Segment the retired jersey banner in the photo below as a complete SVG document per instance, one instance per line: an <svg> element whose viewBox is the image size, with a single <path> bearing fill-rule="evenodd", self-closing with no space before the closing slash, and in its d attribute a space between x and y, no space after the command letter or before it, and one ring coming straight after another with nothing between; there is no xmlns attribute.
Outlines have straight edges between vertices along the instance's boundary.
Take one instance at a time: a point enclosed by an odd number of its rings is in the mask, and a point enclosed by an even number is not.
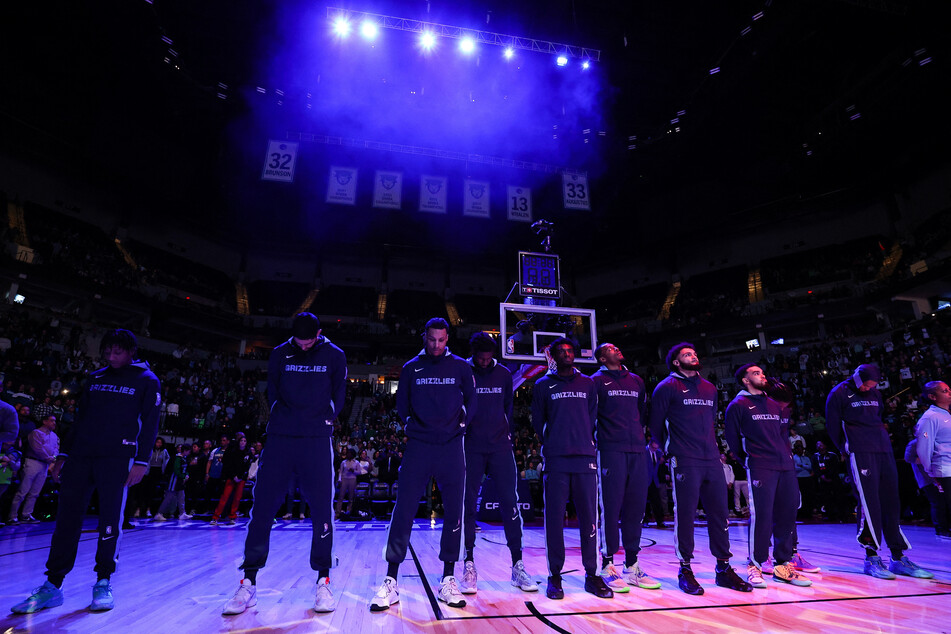
<svg viewBox="0 0 951 634"><path fill-rule="evenodd" d="M514 186L507 186L507 206L508 212L507 216L509 220L515 221L532 222L532 206L531 191L529 188Z"/></svg>
<svg viewBox="0 0 951 634"><path fill-rule="evenodd" d="M421 177L419 211L438 213L447 213L447 178L443 177L431 176L424 175Z"/></svg>
<svg viewBox="0 0 951 634"><path fill-rule="evenodd" d="M563 187L564 207L567 209L572 209L591 210L590 201L586 175L573 174L563 173Z"/></svg>
<svg viewBox="0 0 951 634"><path fill-rule="evenodd" d="M382 171L377 170L375 175L373 201L373 207L380 208L399 209L401 206L402 172Z"/></svg>
<svg viewBox="0 0 951 634"><path fill-rule="evenodd" d="M326 201L332 203L354 205L356 200L357 169L341 167L331 166Z"/></svg>
<svg viewBox="0 0 951 634"><path fill-rule="evenodd" d="M293 182L299 143L269 140L268 146L261 178L263 180L268 180L286 182Z"/></svg>
<svg viewBox="0 0 951 634"><path fill-rule="evenodd" d="M490 183L486 181L464 180L464 203L463 214L469 216L486 218L490 218Z"/></svg>

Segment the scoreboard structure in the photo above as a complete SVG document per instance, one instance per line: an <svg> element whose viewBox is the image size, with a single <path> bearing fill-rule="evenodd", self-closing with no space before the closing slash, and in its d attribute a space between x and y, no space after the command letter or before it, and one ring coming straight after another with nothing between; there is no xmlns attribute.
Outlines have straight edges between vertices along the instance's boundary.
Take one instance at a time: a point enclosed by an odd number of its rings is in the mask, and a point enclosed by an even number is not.
<svg viewBox="0 0 951 634"><path fill-rule="evenodd" d="M561 299L560 266L560 257L554 254L519 251L519 276L518 287L520 296L556 300Z"/></svg>

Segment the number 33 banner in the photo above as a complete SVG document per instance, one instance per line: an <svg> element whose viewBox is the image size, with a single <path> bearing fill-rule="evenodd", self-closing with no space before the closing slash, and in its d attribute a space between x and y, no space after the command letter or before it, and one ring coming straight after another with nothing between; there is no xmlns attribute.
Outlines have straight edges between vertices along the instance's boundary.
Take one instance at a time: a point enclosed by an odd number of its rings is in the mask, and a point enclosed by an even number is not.
<svg viewBox="0 0 951 634"><path fill-rule="evenodd" d="M563 189L564 207L567 209L573 209L590 210L591 208L586 175L571 174L565 173L563 176Z"/></svg>
<svg viewBox="0 0 951 634"><path fill-rule="evenodd" d="M267 180L287 182L293 182L299 143L270 140L268 146L261 178L263 180Z"/></svg>

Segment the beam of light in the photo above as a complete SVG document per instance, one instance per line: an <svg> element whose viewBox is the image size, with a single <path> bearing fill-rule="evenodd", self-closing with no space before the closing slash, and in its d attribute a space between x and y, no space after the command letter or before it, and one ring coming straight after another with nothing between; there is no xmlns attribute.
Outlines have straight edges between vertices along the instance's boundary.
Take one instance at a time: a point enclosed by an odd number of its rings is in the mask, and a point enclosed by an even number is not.
<svg viewBox="0 0 951 634"><path fill-rule="evenodd" d="M464 37L460 42L460 49L462 52L467 54L472 52L475 48L475 44L474 40L470 37Z"/></svg>
<svg viewBox="0 0 951 634"><path fill-rule="evenodd" d="M589 61L585 60L582 64L582 69L586 70L589 69L590 65Z"/></svg>
<svg viewBox="0 0 951 634"><path fill-rule="evenodd" d="M513 58L514 54L514 50L510 47L509 47L505 49L503 54L506 60L507 59L508 60Z"/></svg>
<svg viewBox="0 0 951 634"><path fill-rule="evenodd" d="M567 65L568 61L567 57L563 55L559 55L556 61L558 66L562 67Z"/></svg>
<svg viewBox="0 0 951 634"><path fill-rule="evenodd" d="M334 32L341 38L345 38L349 35L351 28L349 21L344 18L340 17L335 20L333 24L333 28Z"/></svg>
<svg viewBox="0 0 951 634"><path fill-rule="evenodd" d="M377 36L378 32L378 28L376 24L370 21L364 21L361 26L361 33L364 38L371 40Z"/></svg>
<svg viewBox="0 0 951 634"><path fill-rule="evenodd" d="M434 34L428 31L422 33L419 41L420 45L423 49L428 51L433 49L436 43L436 38Z"/></svg>

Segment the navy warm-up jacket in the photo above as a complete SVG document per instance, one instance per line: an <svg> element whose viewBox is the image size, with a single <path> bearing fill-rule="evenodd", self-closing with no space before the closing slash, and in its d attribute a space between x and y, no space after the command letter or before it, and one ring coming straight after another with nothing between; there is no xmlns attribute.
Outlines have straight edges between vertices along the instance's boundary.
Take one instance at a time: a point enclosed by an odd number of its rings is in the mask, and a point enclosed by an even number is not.
<svg viewBox="0 0 951 634"><path fill-rule="evenodd" d="M490 452L512 448L511 436L512 428L513 396L513 384L511 372L493 359L493 365L485 371L469 361L475 379L476 405L475 412L471 417L466 430L465 443L466 451Z"/></svg>
<svg viewBox="0 0 951 634"><path fill-rule="evenodd" d="M841 453L892 453L891 444L882 417L884 406L881 393L875 388L863 393L857 389L854 378L850 377L833 388L828 397L826 405L826 429L829 436Z"/></svg>
<svg viewBox="0 0 951 634"><path fill-rule="evenodd" d="M719 460L719 451L715 433L716 407L718 392L715 386L698 374L689 378L675 372L660 382L654 390L651 403L650 426L653 440L663 447L668 455L676 457L679 466Z"/></svg>
<svg viewBox="0 0 951 634"><path fill-rule="evenodd" d="M537 380L533 388L532 403L532 424L542 444L543 469L547 471L575 472L596 469L595 425L597 416L598 400L594 381L574 368L571 377L563 377L552 371Z"/></svg>
<svg viewBox="0 0 951 634"><path fill-rule="evenodd" d="M397 394L397 411L405 425L405 432L408 437L435 444L444 444L464 434L468 423L476 409L475 382L471 368L465 360L450 353L448 349L439 357L431 356L422 351L402 367Z"/></svg>
<svg viewBox="0 0 951 634"><path fill-rule="evenodd" d="M347 364L344 352L322 335L309 350L304 351L291 339L275 348L269 357L267 394L270 407L270 418L267 428L268 434L296 437L328 437L332 436L334 420L344 406L346 391Z"/></svg>
<svg viewBox="0 0 951 634"><path fill-rule="evenodd" d="M600 451L643 452L647 449L644 428L646 420L646 391L644 382L640 377L624 368L615 371L603 367L591 377L597 386L598 406L596 437L597 446Z"/></svg>
<svg viewBox="0 0 951 634"><path fill-rule="evenodd" d="M87 380L78 404L76 419L61 445L59 456L106 457L133 457L136 464L148 465L158 431L161 397L159 378L150 370L147 362L138 361L117 369L108 366L92 373Z"/></svg>
<svg viewBox="0 0 951 634"><path fill-rule="evenodd" d="M750 469L762 469L776 471L790 471L794 469L793 459L789 439L789 430L790 422L783 405L763 394L753 395L742 389L726 408L725 435L730 450Z"/></svg>

